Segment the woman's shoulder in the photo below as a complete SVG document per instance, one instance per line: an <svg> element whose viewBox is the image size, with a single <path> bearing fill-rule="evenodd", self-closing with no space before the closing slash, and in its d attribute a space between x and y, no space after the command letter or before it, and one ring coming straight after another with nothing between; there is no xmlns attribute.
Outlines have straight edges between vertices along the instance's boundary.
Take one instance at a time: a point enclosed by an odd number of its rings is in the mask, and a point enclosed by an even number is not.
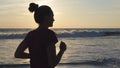
<svg viewBox="0 0 120 68"><path fill-rule="evenodd" d="M56 34L55 33L53 30L49 29L48 28L48 32L52 34Z"/></svg>
<svg viewBox="0 0 120 68"><path fill-rule="evenodd" d="M37 34L44 34L55 35L55 32L53 30L49 29L42 29L38 30L37 29L33 30L27 33L30 35Z"/></svg>
<svg viewBox="0 0 120 68"><path fill-rule="evenodd" d="M37 30L32 30L28 32L27 35L33 35L36 31Z"/></svg>

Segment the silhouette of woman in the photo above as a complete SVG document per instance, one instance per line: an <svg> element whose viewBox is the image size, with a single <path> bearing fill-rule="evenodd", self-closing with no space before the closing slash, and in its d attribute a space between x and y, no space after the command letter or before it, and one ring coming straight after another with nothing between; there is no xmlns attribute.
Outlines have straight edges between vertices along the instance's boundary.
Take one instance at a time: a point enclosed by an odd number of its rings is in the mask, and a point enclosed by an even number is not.
<svg viewBox="0 0 120 68"><path fill-rule="evenodd" d="M34 12L34 18L36 22L37 24L38 22L39 27L34 30L30 31L25 38L20 44L17 48L15 53L15 57L18 58L23 58L25 59L30 58L30 67L33 68L54 68L59 62L60 61L63 54L66 49L66 44L63 42L61 42L59 48L60 46L60 50L58 54L56 56L56 52L55 45L58 41L56 36L54 32L52 30L48 29L48 28L53 26L54 16L52 9L49 6L43 5L39 7L38 6L38 5L34 3L30 3L29 7L29 11L32 12ZM28 47L29 53L24 52Z"/></svg>

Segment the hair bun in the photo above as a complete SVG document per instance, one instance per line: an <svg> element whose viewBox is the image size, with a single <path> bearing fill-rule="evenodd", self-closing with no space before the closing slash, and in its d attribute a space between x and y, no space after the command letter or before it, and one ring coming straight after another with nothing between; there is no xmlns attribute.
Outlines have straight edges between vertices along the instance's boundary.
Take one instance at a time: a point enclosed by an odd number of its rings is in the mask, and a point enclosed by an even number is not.
<svg viewBox="0 0 120 68"><path fill-rule="evenodd" d="M30 3L29 6L29 11L32 12L36 11L38 8L38 4L32 3Z"/></svg>

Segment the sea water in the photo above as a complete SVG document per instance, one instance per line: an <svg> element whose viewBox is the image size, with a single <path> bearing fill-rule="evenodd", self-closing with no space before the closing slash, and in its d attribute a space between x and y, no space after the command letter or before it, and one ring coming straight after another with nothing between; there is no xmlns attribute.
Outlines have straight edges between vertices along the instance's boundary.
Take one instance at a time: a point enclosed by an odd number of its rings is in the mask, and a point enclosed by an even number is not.
<svg viewBox="0 0 120 68"><path fill-rule="evenodd" d="M58 38L59 42L56 45L56 49L57 53L59 51L59 47L60 41L64 41L67 45L67 49L60 62L56 68L120 68L120 33L120 29L116 28L117 29L97 29L97 28L92 29L88 29L72 28L55 28L57 29L52 29L56 34ZM34 29L21 29L9 28L11 29L5 28L1 28L0 31L0 68L29 68L29 59L20 59L14 58L14 53L17 47L20 43L25 37L27 33Z"/></svg>

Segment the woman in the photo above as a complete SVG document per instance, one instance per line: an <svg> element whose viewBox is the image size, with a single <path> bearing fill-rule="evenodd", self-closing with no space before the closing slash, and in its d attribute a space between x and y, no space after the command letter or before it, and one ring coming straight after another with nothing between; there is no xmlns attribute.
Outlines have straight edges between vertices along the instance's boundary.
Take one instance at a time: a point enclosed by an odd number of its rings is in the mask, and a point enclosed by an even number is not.
<svg viewBox="0 0 120 68"><path fill-rule="evenodd" d="M53 26L54 16L53 12L49 6L45 6L45 5L38 7L38 5L34 3L30 3L29 7L29 11L32 12L34 12L34 18L36 22L36 24L37 22L39 26L38 28L34 30L29 32L26 37L21 43L18 47L15 53L15 57L18 58L30 58L30 67L33 68L54 68L59 62L63 54L66 49L66 44L63 42L60 43L60 50L58 54L56 56L56 52L55 45L58 41L55 34L52 30L48 29L48 28ZM27 47L29 49L29 53L25 53L24 51L26 50Z"/></svg>

